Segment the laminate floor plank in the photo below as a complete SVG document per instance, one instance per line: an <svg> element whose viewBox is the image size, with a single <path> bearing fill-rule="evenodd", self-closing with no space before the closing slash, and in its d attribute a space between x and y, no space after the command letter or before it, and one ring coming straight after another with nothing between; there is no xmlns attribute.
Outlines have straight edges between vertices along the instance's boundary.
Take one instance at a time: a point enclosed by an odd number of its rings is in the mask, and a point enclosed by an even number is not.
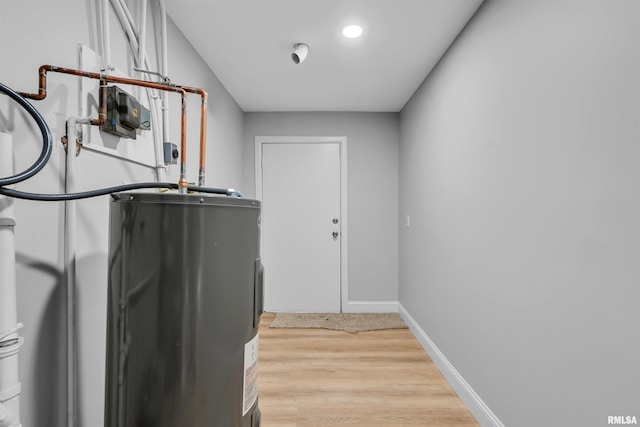
<svg viewBox="0 0 640 427"><path fill-rule="evenodd" d="M275 317L274 313L264 313L260 326L260 340L258 388L262 427L362 426L373 427L415 426L452 427L478 427L478 424L408 329L400 329L364 332L356 334L322 329L272 329L268 327Z"/></svg>

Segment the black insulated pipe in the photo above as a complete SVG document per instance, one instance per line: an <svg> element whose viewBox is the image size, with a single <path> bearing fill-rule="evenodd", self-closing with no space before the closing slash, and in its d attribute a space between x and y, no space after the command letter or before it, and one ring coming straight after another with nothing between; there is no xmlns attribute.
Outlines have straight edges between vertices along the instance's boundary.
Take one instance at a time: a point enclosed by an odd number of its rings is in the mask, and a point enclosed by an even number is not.
<svg viewBox="0 0 640 427"><path fill-rule="evenodd" d="M0 186L11 185L25 180L31 177L40 171L48 161L51 155L53 147L52 139L52 135L44 119L38 111L23 97L4 84L0 83L0 91L6 94L20 105L34 120L41 131L43 144L41 153L37 160L28 168L24 171L9 177L0 177Z"/></svg>
<svg viewBox="0 0 640 427"><path fill-rule="evenodd" d="M151 182L144 182L142 183L135 183L75 193L59 194L53 194L31 193L0 187L0 194L11 197L20 199L38 201L69 201L101 196L126 191L141 189L165 188L166 189L178 189L179 185L175 183ZM230 189L224 189L204 187L188 186L186 191L191 191L199 193L206 193L240 197L237 191Z"/></svg>

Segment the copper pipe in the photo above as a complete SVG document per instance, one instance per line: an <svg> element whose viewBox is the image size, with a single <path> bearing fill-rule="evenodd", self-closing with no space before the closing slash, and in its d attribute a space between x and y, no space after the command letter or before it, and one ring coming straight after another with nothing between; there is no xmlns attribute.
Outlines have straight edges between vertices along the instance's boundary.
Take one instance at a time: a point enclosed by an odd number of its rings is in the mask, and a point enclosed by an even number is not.
<svg viewBox="0 0 640 427"><path fill-rule="evenodd" d="M106 121L107 99L107 81L101 78L100 83L100 89L99 112L98 119L92 119L90 122L91 125L102 126Z"/></svg>
<svg viewBox="0 0 640 427"><path fill-rule="evenodd" d="M185 92L182 88L172 85L114 76L91 72L54 66L48 65L42 65L39 69L39 89L38 93L34 94L19 92L23 97L31 99L41 100L46 97L46 74L48 71L101 80L108 82L126 84L147 87L161 90L181 93Z"/></svg>
<svg viewBox="0 0 640 427"><path fill-rule="evenodd" d="M23 97L38 100L43 100L46 96L46 73L47 71L44 65L39 68L39 89L37 94L33 94L30 96L26 96L26 94L19 92Z"/></svg>
<svg viewBox="0 0 640 427"><path fill-rule="evenodd" d="M180 93L182 105L181 116L181 151L180 178L178 184L179 192L185 192L188 185L186 174L186 154L187 150L186 135L186 88L190 92L201 94L203 101L201 122L201 134L200 138L201 160L200 169L204 171L203 152L203 148L206 144L206 101L207 95L204 90L189 87L183 88L175 85L151 82L147 81L114 76L91 72L48 65L42 65L39 69L39 88L37 93L29 93L19 92L23 97L36 100L44 100L47 94L47 73L48 71L101 80L101 95L100 110L98 119L93 119L90 123L94 125L102 125L106 119L106 104L107 100L106 87L106 82L118 83L151 88L160 90Z"/></svg>
<svg viewBox="0 0 640 427"><path fill-rule="evenodd" d="M199 169L199 173L198 182L201 187L205 185L205 172L206 152L206 148L207 112L208 94L203 91L201 103L201 129L200 148Z"/></svg>
<svg viewBox="0 0 640 427"><path fill-rule="evenodd" d="M181 154L180 173L180 177L178 183L178 189L180 193L186 193L188 185L188 182L186 176L186 95L183 91L181 98Z"/></svg>
<svg viewBox="0 0 640 427"><path fill-rule="evenodd" d="M200 142L198 186L204 186L205 182L205 173L206 151L207 110L208 96L207 92L200 88L196 88L185 86L178 86L187 92L199 94L201 97L201 109L200 132Z"/></svg>

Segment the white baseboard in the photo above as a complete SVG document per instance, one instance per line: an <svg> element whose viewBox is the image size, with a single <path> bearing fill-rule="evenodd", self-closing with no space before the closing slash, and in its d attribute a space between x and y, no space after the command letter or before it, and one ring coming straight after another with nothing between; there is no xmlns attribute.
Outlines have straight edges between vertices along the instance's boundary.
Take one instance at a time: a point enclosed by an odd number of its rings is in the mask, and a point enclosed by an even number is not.
<svg viewBox="0 0 640 427"><path fill-rule="evenodd" d="M342 308L343 312L348 313L398 313L398 301L348 301Z"/></svg>
<svg viewBox="0 0 640 427"><path fill-rule="evenodd" d="M402 305L398 303L398 311L409 327L411 331L457 394L473 415L481 426L486 427L504 427L504 425L465 380L435 344Z"/></svg>

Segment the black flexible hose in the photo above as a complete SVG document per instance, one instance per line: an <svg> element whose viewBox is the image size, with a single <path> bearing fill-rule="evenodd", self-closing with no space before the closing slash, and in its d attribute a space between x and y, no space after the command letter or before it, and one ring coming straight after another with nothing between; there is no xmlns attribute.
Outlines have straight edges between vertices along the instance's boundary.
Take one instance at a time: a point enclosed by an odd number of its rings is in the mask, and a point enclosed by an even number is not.
<svg viewBox="0 0 640 427"><path fill-rule="evenodd" d="M0 186L9 185L23 181L31 177L40 171L48 161L52 152L53 146L51 133L44 119L38 111L23 97L5 85L0 82L0 91L6 94L14 100L26 111L30 114L38 126L42 134L43 144L41 154L34 164L24 171L9 177L0 177Z"/></svg>
<svg viewBox="0 0 640 427"><path fill-rule="evenodd" d="M51 194L31 193L0 187L0 194L20 199L38 201L69 201L101 196L114 193L139 189L161 188L174 189L178 189L178 185L174 183L150 182L144 183L135 183L75 193L57 194ZM239 196L239 193L233 190L204 187L188 186L187 190L202 193L220 194L230 196Z"/></svg>
<svg viewBox="0 0 640 427"><path fill-rule="evenodd" d="M40 171L48 161L51 155L53 146L51 133L44 119L36 109L22 96L0 82L0 91L8 95L29 113L37 124L41 131L43 139L43 146L41 154L33 165L21 173L8 177L0 177L0 194L11 197L28 200L41 201L68 201L100 196L118 192L140 189L158 188L177 189L178 185L173 183L151 182L129 184L75 193L61 194L49 194L31 193L5 188L4 186L21 182L31 177ZM234 190L194 186L189 186L186 190L202 193L222 194L229 196L242 197L242 194Z"/></svg>

